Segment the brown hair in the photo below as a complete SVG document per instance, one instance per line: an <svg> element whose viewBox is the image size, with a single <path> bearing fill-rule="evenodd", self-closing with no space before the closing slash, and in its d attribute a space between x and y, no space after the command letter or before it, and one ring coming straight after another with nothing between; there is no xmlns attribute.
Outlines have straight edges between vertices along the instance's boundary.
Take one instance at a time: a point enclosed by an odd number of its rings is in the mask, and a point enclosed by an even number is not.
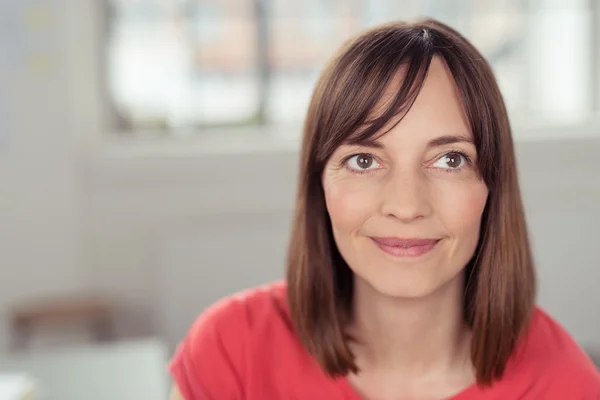
<svg viewBox="0 0 600 400"><path fill-rule="evenodd" d="M326 67L319 78L306 116L301 153L296 211L287 262L288 299L291 317L301 341L327 374L334 377L358 371L345 332L352 304L353 274L339 253L334 241L325 202L321 178L326 163L336 148L346 141L357 143L378 134L395 115L408 111L422 86L433 56L442 57L453 76L474 138L480 174L490 190L482 221L481 237L472 260L466 267L464 319L473 331L471 354L478 384L485 386L502 377L508 359L513 355L529 321L535 299L535 276L517 174L511 130L502 97L490 66L479 52L458 32L434 19L410 23L394 23L377 26L348 41ZM402 65L404 78L400 89L384 111L372 118L374 107Z"/></svg>

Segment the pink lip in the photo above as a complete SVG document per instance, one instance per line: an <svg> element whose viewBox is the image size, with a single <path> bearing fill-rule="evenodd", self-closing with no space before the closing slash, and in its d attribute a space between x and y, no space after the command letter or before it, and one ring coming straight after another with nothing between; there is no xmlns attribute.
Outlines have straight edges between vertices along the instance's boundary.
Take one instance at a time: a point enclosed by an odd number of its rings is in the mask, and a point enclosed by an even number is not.
<svg viewBox="0 0 600 400"><path fill-rule="evenodd" d="M390 237L370 237L380 249L387 253L397 257L419 257L431 251L439 241L439 239L406 239Z"/></svg>

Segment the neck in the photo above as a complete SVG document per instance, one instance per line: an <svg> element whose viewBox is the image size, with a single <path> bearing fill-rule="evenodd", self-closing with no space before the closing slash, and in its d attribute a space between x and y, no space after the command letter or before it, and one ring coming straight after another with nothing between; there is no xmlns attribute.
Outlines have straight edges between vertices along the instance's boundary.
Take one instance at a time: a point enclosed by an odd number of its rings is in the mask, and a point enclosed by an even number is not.
<svg viewBox="0 0 600 400"><path fill-rule="evenodd" d="M386 296L379 293L367 283L356 277L355 284L353 320L351 332L356 339L355 353L358 364L366 364L371 368L381 368L398 370L413 375L435 370L454 370L459 367L463 370L469 363L470 332L464 323L463 308L464 278L460 276L425 298L409 299Z"/></svg>

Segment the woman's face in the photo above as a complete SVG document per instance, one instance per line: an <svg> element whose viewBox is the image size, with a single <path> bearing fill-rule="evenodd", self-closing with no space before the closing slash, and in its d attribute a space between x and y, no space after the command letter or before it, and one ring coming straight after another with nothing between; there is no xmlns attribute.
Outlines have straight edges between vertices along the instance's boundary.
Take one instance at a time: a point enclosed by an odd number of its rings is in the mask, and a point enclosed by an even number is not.
<svg viewBox="0 0 600 400"><path fill-rule="evenodd" d="M452 77L444 62L436 56L433 60L424 85L411 109L395 127L374 142L361 145L343 145L336 150L327 164L322 178L328 212L331 220L335 241L341 254L356 276L380 293L397 297L419 297L428 295L458 277L473 255L479 239L481 220L489 191L476 170L477 155L470 130ZM381 105L400 88L401 74L390 87Z"/></svg>

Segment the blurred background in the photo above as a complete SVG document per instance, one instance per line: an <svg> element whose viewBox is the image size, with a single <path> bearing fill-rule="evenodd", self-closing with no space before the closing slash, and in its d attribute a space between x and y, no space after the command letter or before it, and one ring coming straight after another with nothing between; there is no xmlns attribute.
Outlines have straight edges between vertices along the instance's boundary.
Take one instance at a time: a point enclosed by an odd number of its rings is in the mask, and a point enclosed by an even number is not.
<svg viewBox="0 0 600 400"><path fill-rule="evenodd" d="M317 75L332 52L351 35L380 22L428 16L440 19L466 35L492 63L507 102L513 124L523 192L540 280L539 303L555 316L592 356L600 355L600 253L598 249L600 209L600 0L585 0L4 0L0 1L0 395L0 399L11 399L7 391L29 386L29 377L38 382L40 399L166 399L169 382L164 365L195 317L209 304L228 293L282 277L296 183L297 152L302 121Z"/></svg>

